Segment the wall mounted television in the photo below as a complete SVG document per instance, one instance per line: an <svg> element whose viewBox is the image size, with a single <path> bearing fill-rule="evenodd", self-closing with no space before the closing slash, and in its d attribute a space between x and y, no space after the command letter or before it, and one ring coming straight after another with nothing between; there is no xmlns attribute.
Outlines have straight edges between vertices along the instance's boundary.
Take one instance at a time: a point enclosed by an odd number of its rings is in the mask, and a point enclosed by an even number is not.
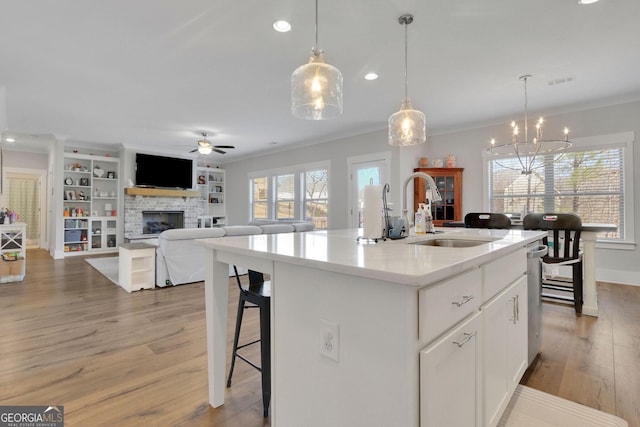
<svg viewBox="0 0 640 427"><path fill-rule="evenodd" d="M192 182L193 178L193 160L189 159L167 157L140 153L136 153L136 163L135 178L137 186L168 188L177 188L188 189L193 188Z"/></svg>

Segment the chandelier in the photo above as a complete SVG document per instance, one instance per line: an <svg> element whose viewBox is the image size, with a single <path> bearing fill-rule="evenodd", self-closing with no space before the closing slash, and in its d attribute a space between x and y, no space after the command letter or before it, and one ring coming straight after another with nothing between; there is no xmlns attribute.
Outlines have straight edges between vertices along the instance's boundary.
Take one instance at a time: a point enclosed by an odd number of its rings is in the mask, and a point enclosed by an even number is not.
<svg viewBox="0 0 640 427"><path fill-rule="evenodd" d="M309 120L323 120L336 118L342 114L343 108L343 78L341 72L335 67L325 62L323 52L318 46L318 0L315 0L315 45L312 49L309 62L297 68L293 73L291 79L291 109L294 117Z"/></svg>
<svg viewBox="0 0 640 427"><path fill-rule="evenodd" d="M511 122L512 133L511 142L496 145L496 139L491 140L490 146L486 151L489 155L501 158L516 158L518 162L502 163L498 160L494 160L501 167L514 170L520 170L522 174L529 175L536 169L542 168L559 160L572 144L568 138L569 130L566 126L563 132L565 136L561 139L543 139L543 126L544 120L540 116L535 125L535 137L529 140L527 81L532 75L524 75L519 78L524 84L524 139L520 139L520 125L514 121Z"/></svg>
<svg viewBox="0 0 640 427"><path fill-rule="evenodd" d="M407 68L408 68L407 39L407 26L413 22L413 15L406 14L399 17L398 22L405 27L405 55L404 88L404 98L402 102L400 110L390 116L388 120L388 143L393 146L409 146L424 143L426 140L426 121L424 113L418 110L413 109L411 101L408 97Z"/></svg>

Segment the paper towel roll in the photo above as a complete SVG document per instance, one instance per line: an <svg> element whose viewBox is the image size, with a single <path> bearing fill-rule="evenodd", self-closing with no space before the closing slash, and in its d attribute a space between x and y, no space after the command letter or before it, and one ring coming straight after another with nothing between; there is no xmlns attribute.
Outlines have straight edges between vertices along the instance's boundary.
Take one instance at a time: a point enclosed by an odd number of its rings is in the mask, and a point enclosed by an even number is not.
<svg viewBox="0 0 640 427"><path fill-rule="evenodd" d="M382 211L383 207L382 202L382 185L366 185L364 191L363 222L363 237L368 238L378 238L382 237L382 231L383 227L382 222Z"/></svg>

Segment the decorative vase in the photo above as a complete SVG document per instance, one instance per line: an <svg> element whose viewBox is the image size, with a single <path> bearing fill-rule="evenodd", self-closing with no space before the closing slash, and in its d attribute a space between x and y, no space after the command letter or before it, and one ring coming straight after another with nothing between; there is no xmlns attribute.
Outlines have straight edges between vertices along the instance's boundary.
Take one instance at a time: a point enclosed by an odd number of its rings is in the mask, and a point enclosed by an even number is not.
<svg viewBox="0 0 640 427"><path fill-rule="evenodd" d="M450 168L454 168L455 166L455 157L453 154L449 154L448 156L447 154L447 167Z"/></svg>

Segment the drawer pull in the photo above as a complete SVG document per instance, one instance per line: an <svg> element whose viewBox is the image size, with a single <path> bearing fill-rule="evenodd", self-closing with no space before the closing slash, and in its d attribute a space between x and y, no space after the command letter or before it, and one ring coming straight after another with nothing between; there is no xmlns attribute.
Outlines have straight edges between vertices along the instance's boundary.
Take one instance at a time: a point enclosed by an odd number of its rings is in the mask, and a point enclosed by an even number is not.
<svg viewBox="0 0 640 427"><path fill-rule="evenodd" d="M465 304L472 300L474 297L471 295L466 295L465 297L464 295L460 301L453 301L452 304L458 306L456 307L460 307Z"/></svg>
<svg viewBox="0 0 640 427"><path fill-rule="evenodd" d="M464 337L462 341L458 342L459 341L453 341L453 344L455 344L459 347L462 347L477 334L477 331L475 331L471 333L464 333Z"/></svg>

